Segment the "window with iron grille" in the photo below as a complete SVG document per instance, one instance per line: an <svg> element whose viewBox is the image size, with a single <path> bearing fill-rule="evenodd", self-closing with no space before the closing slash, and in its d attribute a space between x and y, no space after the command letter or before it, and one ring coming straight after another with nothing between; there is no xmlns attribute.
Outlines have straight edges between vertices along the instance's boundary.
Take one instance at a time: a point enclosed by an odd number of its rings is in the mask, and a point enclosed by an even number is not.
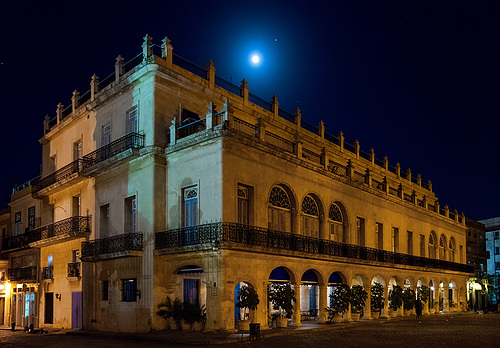
<svg viewBox="0 0 500 348"><path fill-rule="evenodd" d="M136 300L137 286L137 279L135 278L131 278L129 279L122 279L122 301L125 302L135 302Z"/></svg>
<svg viewBox="0 0 500 348"><path fill-rule="evenodd" d="M102 293L101 300L106 301L108 300L109 292L109 281L107 280L103 281L102 282Z"/></svg>

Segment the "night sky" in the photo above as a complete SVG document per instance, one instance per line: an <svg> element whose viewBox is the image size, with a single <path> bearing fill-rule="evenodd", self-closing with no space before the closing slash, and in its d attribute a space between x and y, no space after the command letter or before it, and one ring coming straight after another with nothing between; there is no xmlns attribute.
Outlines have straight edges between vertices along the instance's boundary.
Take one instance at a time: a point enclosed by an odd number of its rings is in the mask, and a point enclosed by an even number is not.
<svg viewBox="0 0 500 348"><path fill-rule="evenodd" d="M390 165L400 162L403 173L410 167L414 176L420 173L425 181L430 179L440 203L476 219L500 216L499 154L500 96L500 2L496 1L239 1L141 1L136 3L104 1L19 1L1 1L0 8L0 111L3 132L0 143L3 150L0 180L0 209L8 205L12 188L38 175L41 161L41 146L37 141L42 135L44 114L54 117L57 103L70 105L73 90L88 91L91 75L95 73L102 79L112 73L116 56L120 54L127 60L139 54L144 34L152 35L154 43L160 45L163 37L169 36L175 53L203 67L213 58L217 75L239 86L243 77L248 80L250 92L266 100L276 94L282 108L292 114L297 106L301 109L303 120L316 126L323 119L327 132L336 135L342 130L348 144L358 140L366 153L373 147L377 158L388 156ZM260 51L263 60L259 67L250 66L249 57L252 51Z"/></svg>

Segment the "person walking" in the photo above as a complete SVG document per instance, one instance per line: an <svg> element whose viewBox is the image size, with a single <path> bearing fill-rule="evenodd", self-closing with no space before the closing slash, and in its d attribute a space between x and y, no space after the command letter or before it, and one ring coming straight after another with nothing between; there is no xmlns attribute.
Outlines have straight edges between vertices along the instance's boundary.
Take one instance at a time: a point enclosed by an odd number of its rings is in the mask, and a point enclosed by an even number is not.
<svg viewBox="0 0 500 348"><path fill-rule="evenodd" d="M420 299L417 299L415 303L415 307L416 317L417 320L421 320L422 316L422 303Z"/></svg>

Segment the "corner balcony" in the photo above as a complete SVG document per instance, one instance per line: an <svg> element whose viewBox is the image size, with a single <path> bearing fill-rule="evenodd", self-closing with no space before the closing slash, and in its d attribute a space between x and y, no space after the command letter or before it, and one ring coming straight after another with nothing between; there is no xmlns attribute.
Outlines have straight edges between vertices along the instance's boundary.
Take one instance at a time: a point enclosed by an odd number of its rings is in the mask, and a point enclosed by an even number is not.
<svg viewBox="0 0 500 348"><path fill-rule="evenodd" d="M128 133L128 134L104 146L93 152L88 154L83 157L83 174L86 176L92 176L108 170L122 163L139 156L139 149L144 148L144 135L136 133Z"/></svg>
<svg viewBox="0 0 500 348"><path fill-rule="evenodd" d="M85 262L95 262L109 259L132 256L135 257L142 256L143 252L143 244L142 246L143 237L143 233L128 233L94 240L82 242L82 255L81 260Z"/></svg>
<svg viewBox="0 0 500 348"><path fill-rule="evenodd" d="M213 223L164 231L155 234L155 253L160 254L168 254L202 250L209 250L215 247L229 249L250 250L260 252L277 253L286 256L292 255L297 256L312 257L331 260L331 257L345 258L350 262L360 263L373 262L381 263L385 266L397 265L439 269L469 273L474 273L474 268L469 265L452 262L376 249L300 235L270 230L263 228L235 223Z"/></svg>
<svg viewBox="0 0 500 348"><path fill-rule="evenodd" d="M29 248L31 243L35 242L40 239L39 233L33 233L33 231L29 231L22 234L6 238L3 239L2 248L2 252L9 252L17 250L25 249Z"/></svg>
<svg viewBox="0 0 500 348"><path fill-rule="evenodd" d="M28 266L30 267L14 268L8 268L8 277L9 281L15 281L36 282L37 280L37 266Z"/></svg>
<svg viewBox="0 0 500 348"><path fill-rule="evenodd" d="M83 167L83 159L78 159L74 161L37 181L32 184L32 197L38 199L45 197L49 195L60 191L85 179L81 174Z"/></svg>
<svg viewBox="0 0 500 348"><path fill-rule="evenodd" d="M32 236L32 240L29 244L30 247L43 247L80 238L84 238L90 236L91 230L91 216L75 216L50 224L37 228L29 232Z"/></svg>

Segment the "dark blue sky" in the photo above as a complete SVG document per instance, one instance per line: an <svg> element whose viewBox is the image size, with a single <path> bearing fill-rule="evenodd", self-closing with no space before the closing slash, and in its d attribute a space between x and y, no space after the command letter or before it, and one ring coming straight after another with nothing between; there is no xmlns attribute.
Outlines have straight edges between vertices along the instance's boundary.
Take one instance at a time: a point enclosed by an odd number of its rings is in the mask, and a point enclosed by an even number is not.
<svg viewBox="0 0 500 348"><path fill-rule="evenodd" d="M203 67L213 58L218 75L238 85L242 78L249 80L250 92L268 100L276 93L282 108L292 113L299 105L304 120L315 125L323 119L327 131L335 135L342 130L349 144L359 139L363 151L374 147L377 158L387 155L392 166L399 162L404 170L409 167L414 175L420 173L425 180L430 179L442 206L446 204L475 219L500 216L500 187L498 180L500 146L497 140L500 122L500 3L496 1L247 1L163 1L117 2L23 1L0 3L0 101L4 133L0 138L0 144L4 150L0 180L0 207L6 206L12 186L38 175L42 149L37 140L41 137L44 114L54 116L58 101L68 106L73 89L85 92L94 73L103 78L112 72L115 58L119 53L128 60L140 52L143 37L147 32L158 46L165 35L171 38L175 53ZM253 49L262 52L264 62L257 70L248 64L248 55Z"/></svg>

